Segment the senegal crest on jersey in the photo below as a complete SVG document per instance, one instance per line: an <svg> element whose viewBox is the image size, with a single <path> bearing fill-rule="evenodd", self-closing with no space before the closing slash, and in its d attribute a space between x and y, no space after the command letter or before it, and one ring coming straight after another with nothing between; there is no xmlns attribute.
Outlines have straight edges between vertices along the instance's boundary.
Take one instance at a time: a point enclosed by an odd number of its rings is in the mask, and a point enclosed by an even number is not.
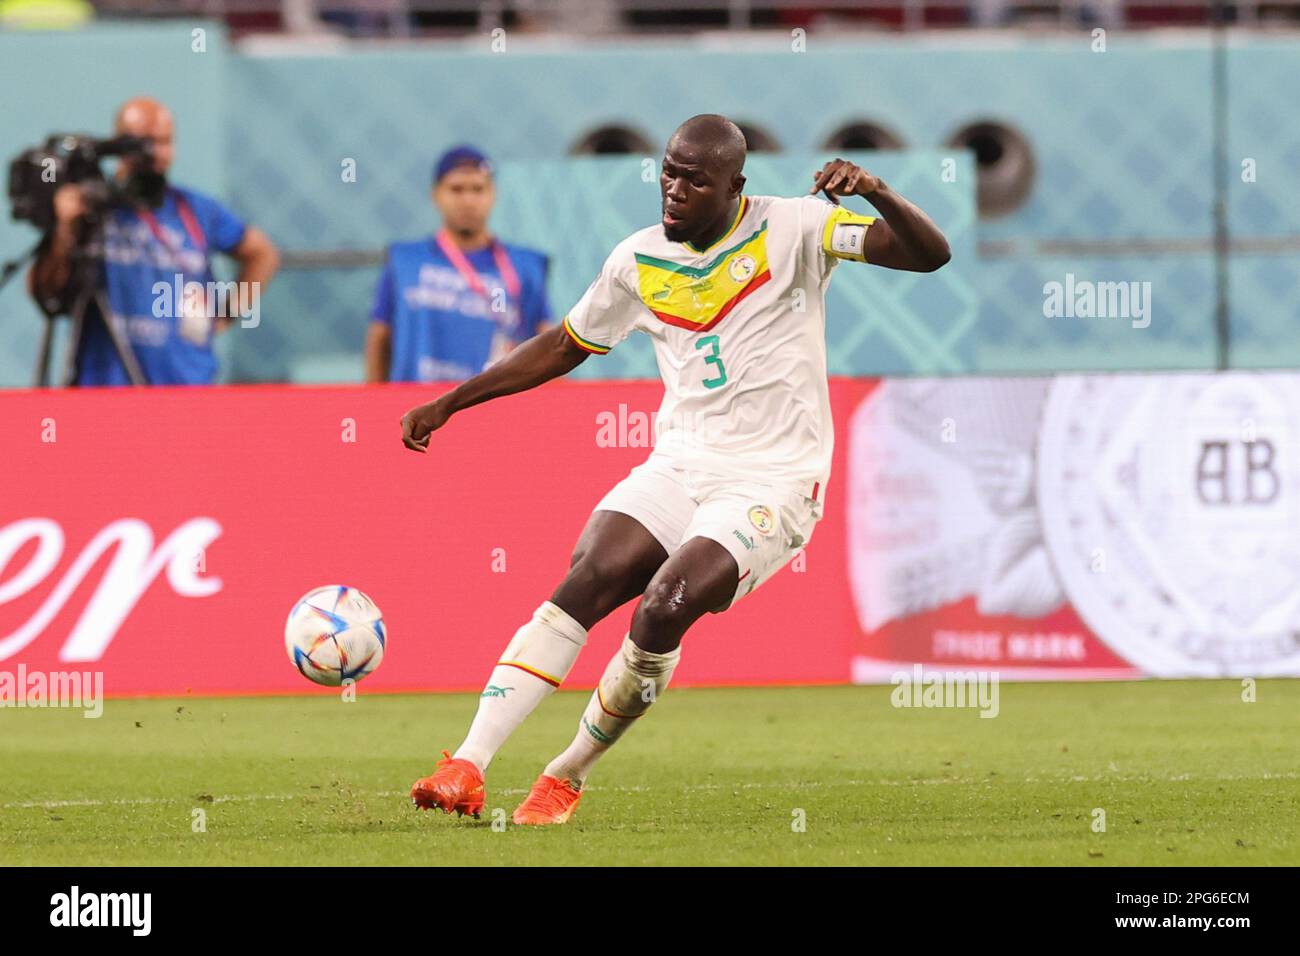
<svg viewBox="0 0 1300 956"><path fill-rule="evenodd" d="M642 301L659 320L677 327L702 332L713 328L742 300L770 279L766 246L767 224L766 219L752 234L727 248L702 266L689 266L641 253L635 254L639 291Z"/></svg>

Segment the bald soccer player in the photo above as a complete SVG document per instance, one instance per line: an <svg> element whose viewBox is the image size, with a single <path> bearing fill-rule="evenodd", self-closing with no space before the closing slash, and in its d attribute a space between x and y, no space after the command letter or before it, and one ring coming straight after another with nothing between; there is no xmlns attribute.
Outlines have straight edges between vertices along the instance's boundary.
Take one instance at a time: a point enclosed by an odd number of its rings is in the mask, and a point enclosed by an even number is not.
<svg viewBox="0 0 1300 956"><path fill-rule="evenodd" d="M212 346L213 335L236 319L249 317L262 289L278 269L279 254L267 236L210 197L169 183L167 176L174 154L174 123L170 111L156 100L139 96L123 104L116 115L115 133L143 137L153 147L149 160L125 159L116 174L131 201L112 208L104 219L102 284L113 316L103 317L92 301L76 351L73 384L84 386L129 385L129 376L104 323L108 317L118 326L149 385L206 384L214 380L217 368ZM81 186L65 183L54 195L56 223L29 275L29 290L38 304L51 316L67 309L72 256L83 228L87 208ZM238 281L231 295L206 294L214 281L210 258L215 251L231 256L239 265ZM175 293L188 288L205 290L204 296Z"/></svg>
<svg viewBox="0 0 1300 956"><path fill-rule="evenodd" d="M669 139L661 170L662 220L618 243L590 287L557 328L530 339L495 366L402 417L403 444L426 453L433 433L464 408L540 385L613 348L635 330L652 337L665 387L654 452L598 503L573 551L570 570L553 593L515 634L491 674L466 740L411 789L416 806L478 815L485 801L484 772L510 733L568 674L595 623L626 602L640 597L627 633L586 706L573 742L548 764L512 817L517 824L564 824L575 811L592 766L665 690L680 659L682 637L699 617L725 610L771 577L810 541L823 508L833 443L826 363L824 293L840 260L919 272L936 271L951 257L946 239L927 215L868 171L837 158L814 174L810 195L798 198L744 195L746 142L736 125L711 113L687 120ZM839 205L837 196L866 198L879 215L859 215Z"/></svg>

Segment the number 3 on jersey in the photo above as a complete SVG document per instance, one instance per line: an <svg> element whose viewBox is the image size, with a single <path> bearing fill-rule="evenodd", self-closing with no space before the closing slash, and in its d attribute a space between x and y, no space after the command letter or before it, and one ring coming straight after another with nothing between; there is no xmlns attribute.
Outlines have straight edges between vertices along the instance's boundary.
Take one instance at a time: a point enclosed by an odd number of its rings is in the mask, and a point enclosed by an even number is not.
<svg viewBox="0 0 1300 956"><path fill-rule="evenodd" d="M699 349L708 347L710 351L705 356L705 362L716 365L717 373L715 377L704 379L702 383L706 388L715 388L724 384L727 380L727 375L725 367L719 355L719 336L715 334L706 336L696 340L695 347Z"/></svg>

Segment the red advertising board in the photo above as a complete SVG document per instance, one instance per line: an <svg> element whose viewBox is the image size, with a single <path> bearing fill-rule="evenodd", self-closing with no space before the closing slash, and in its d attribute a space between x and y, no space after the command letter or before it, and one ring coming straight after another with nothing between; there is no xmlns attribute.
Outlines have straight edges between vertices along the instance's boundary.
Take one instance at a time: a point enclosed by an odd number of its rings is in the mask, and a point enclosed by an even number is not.
<svg viewBox="0 0 1300 956"><path fill-rule="evenodd" d="M11 392L0 397L0 670L102 670L106 695L323 692L299 676L283 649L283 622L297 598L316 586L345 583L368 593L383 610L390 641L382 665L364 684L367 690L478 690L515 630L556 587L592 505L649 453L662 386L656 382L558 382L464 412L435 436L425 456L400 445L399 416L438 389L414 386L308 388L282 387ZM1300 375L1229 374L830 382L838 442L823 517L805 554L724 614L706 617L688 634L676 686L887 681L912 668L998 671L1003 679L1300 674L1300 464L1293 435L1300 433ZM591 687L628 625L631 603L595 628L567 686Z"/></svg>
<svg viewBox="0 0 1300 956"><path fill-rule="evenodd" d="M588 513L604 492L646 456L662 388L657 382L558 383L466 411L436 435L426 456L402 448L398 423L402 412L438 391L435 387L259 387L11 392L0 396L0 439L6 458L0 476L0 668L103 670L106 695L325 692L302 679L282 647L284 621L295 599L319 584L345 583L366 591L384 611L390 641L383 666L365 681L364 690L479 689L510 636L555 589ZM853 616L843 577L842 484L832 480L822 523L799 571L788 568L725 614L708 617L692 631L675 684L846 682L853 648ZM598 625L566 686L592 686L627 627L632 604ZM842 418L871 384L844 380L834 385L836 412Z"/></svg>

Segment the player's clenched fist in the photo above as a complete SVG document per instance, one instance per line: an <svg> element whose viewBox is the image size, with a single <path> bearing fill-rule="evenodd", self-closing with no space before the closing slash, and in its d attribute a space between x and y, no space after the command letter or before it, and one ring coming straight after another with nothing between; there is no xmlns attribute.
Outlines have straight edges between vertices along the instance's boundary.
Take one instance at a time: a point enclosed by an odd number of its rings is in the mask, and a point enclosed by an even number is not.
<svg viewBox="0 0 1300 956"><path fill-rule="evenodd" d="M814 183L809 192L813 194L824 190L830 202L838 204L837 196L854 195L866 197L875 192L881 184L879 178L853 163L838 158L825 164L821 171L813 174Z"/></svg>
<svg viewBox="0 0 1300 956"><path fill-rule="evenodd" d="M401 419L403 445L409 449L426 453L431 433L444 425L450 416L450 410L439 398L434 401L418 406L408 411Z"/></svg>

